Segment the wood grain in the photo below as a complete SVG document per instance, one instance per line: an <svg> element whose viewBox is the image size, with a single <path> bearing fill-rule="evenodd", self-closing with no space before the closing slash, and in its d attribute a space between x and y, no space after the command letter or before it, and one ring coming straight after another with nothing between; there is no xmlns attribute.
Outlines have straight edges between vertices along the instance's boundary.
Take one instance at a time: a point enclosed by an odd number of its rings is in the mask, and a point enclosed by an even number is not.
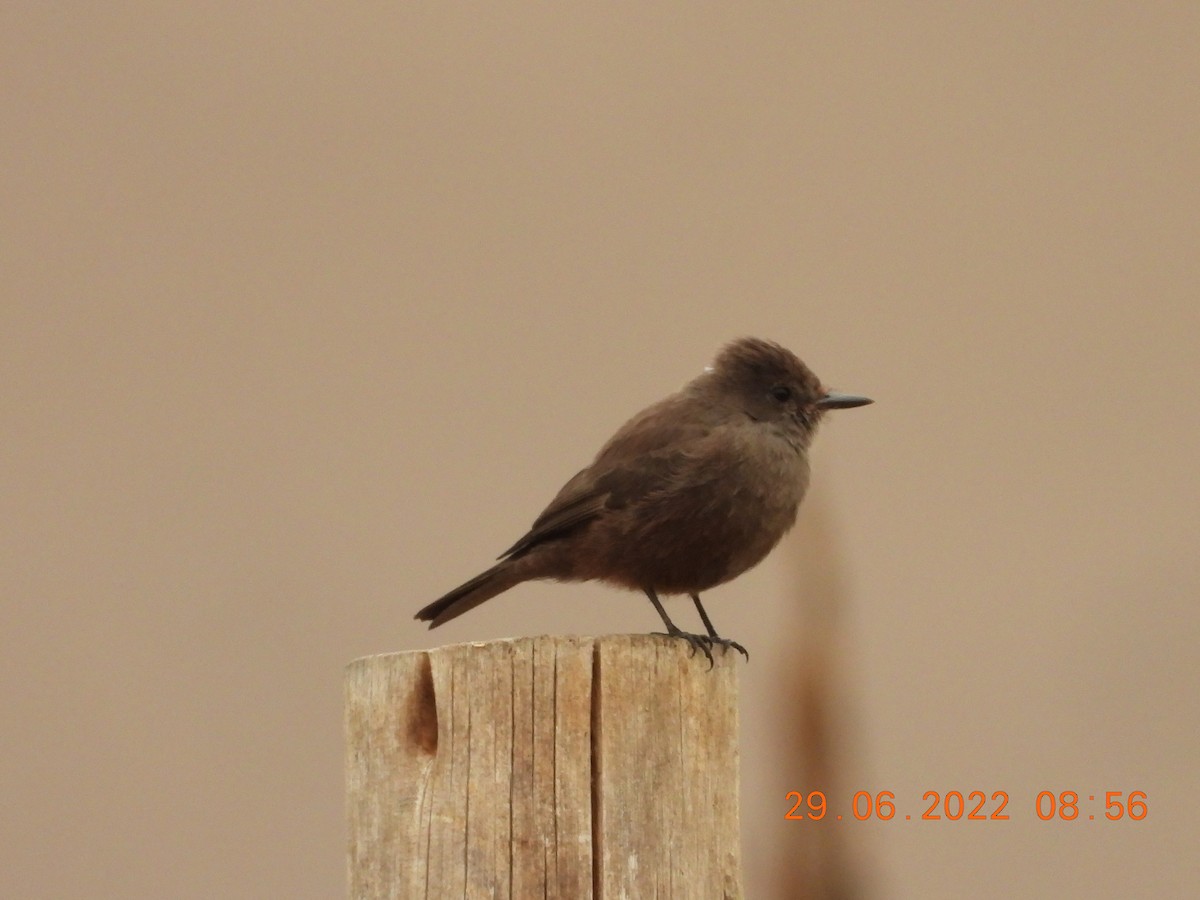
<svg viewBox="0 0 1200 900"><path fill-rule="evenodd" d="M720 898L741 896L738 808L737 657L716 653L715 667L677 640L648 636L522 638L368 657L351 663L346 672L348 859L351 898L529 897L596 898L641 897Z"/></svg>

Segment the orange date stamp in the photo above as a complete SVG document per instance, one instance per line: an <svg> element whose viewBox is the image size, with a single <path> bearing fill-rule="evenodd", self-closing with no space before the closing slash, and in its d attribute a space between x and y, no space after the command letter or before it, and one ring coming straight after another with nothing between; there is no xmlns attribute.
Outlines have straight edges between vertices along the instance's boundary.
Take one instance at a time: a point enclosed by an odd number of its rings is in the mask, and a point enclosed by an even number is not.
<svg viewBox="0 0 1200 900"><path fill-rule="evenodd" d="M877 821L905 820L934 821L1006 821L1012 819L1009 812L1010 796L1007 791L926 791L909 812L898 811L896 796L892 791L872 792L861 790L853 794L843 813L831 809L824 791L790 791L784 796L790 805L783 818L794 821L818 821L830 817L836 820ZM1041 821L1142 821L1148 816L1148 799L1145 791L1109 791L1085 794L1072 790L1056 792L1045 789L1021 809L1031 812Z"/></svg>

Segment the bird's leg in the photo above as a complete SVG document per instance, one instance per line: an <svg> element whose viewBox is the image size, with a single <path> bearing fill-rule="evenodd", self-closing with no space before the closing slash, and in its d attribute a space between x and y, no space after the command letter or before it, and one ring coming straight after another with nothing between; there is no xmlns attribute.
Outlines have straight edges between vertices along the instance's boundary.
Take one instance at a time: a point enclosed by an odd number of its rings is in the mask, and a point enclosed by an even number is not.
<svg viewBox="0 0 1200 900"><path fill-rule="evenodd" d="M742 653L748 662L749 652L738 642L728 639L719 637L700 601L699 595L693 592L690 596L694 602L701 619L707 630L710 641L714 645L719 645L727 649L732 648Z"/></svg>
<svg viewBox="0 0 1200 900"><path fill-rule="evenodd" d="M711 652L711 639L705 636L685 632L678 628L670 619L653 589L649 588L643 589L662 619L667 629L665 636L676 637L684 640L692 647L692 656L698 648L703 652L708 659L712 668L714 662Z"/></svg>

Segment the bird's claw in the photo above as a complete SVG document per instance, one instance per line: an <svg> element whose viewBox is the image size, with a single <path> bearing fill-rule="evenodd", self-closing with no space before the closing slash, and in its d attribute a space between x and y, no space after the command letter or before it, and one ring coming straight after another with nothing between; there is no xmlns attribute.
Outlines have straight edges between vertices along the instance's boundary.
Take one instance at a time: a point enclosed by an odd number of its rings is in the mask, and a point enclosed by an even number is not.
<svg viewBox="0 0 1200 900"><path fill-rule="evenodd" d="M745 647L738 642L730 639L715 636L711 636L708 640L712 646L719 646L723 648L726 653L730 648L741 653L748 662L749 654Z"/></svg>
<svg viewBox="0 0 1200 900"><path fill-rule="evenodd" d="M708 636L686 632L681 629L676 628L668 632L655 632L654 634L681 639L691 647L689 657L694 656L697 650L703 652L709 662L709 668L712 669L714 665L714 660L711 650L714 644L714 640ZM718 638L715 642L725 647L734 646L741 647L733 642Z"/></svg>

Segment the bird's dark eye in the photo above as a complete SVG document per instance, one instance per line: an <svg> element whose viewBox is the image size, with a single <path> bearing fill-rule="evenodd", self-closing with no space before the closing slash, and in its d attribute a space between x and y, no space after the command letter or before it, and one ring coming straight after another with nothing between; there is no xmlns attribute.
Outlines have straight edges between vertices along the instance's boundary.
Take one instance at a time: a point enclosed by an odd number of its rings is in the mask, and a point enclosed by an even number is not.
<svg viewBox="0 0 1200 900"><path fill-rule="evenodd" d="M776 385L770 389L769 393L777 402L784 403L791 399L792 395L790 388L785 385Z"/></svg>

